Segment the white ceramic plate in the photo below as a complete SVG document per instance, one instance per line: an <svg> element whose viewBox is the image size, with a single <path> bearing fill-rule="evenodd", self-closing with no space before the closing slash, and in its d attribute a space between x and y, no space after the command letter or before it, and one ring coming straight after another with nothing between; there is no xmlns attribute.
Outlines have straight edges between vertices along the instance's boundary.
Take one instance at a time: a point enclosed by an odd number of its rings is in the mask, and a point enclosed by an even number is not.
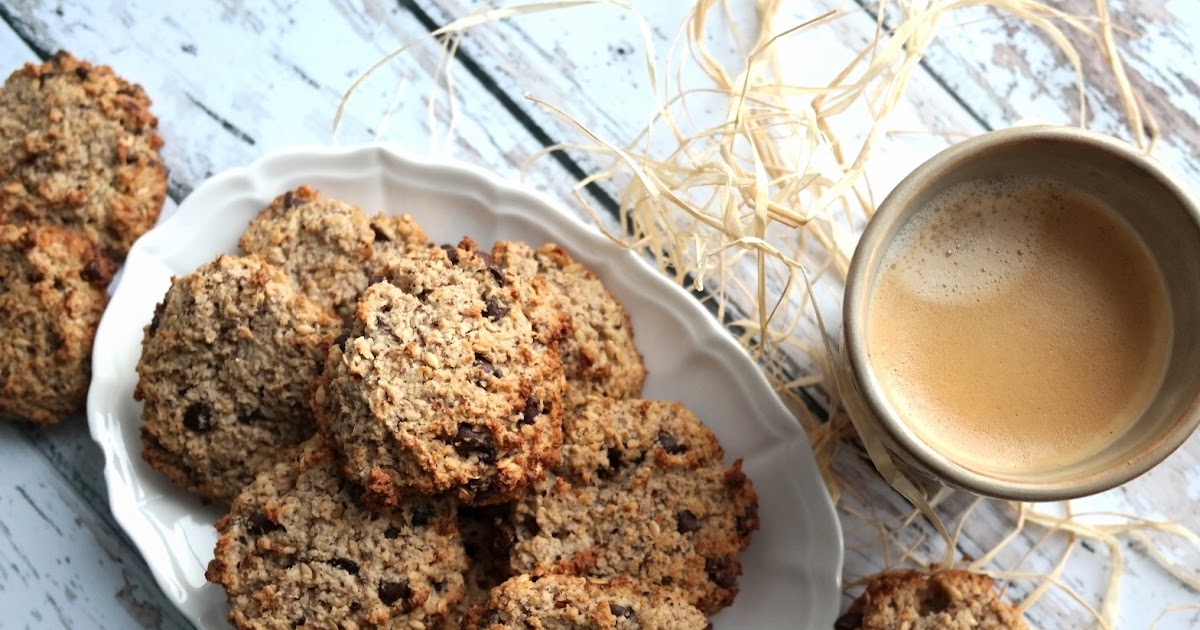
<svg viewBox="0 0 1200 630"><path fill-rule="evenodd" d="M637 344L648 367L645 398L683 401L718 435L730 460L741 457L760 497L761 529L742 558L741 592L734 605L713 619L716 628L758 629L828 629L835 618L840 597L842 534L805 436L750 359L699 303L634 255L618 247L540 194L464 164L405 156L381 145L348 149L317 148L282 151L211 178L192 193L171 216L136 243L97 333L88 403L90 430L106 456L105 474L113 513L143 554L163 591L200 628L227 628L227 605L222 590L205 582L204 571L213 551L218 510L186 495L146 465L140 456L140 404L132 399L142 332L174 275L184 275L220 253L233 253L244 226L274 197L303 183L374 212L411 213L437 242L456 242L465 234L485 245L499 239L560 243L577 259L594 270L632 315Z"/></svg>

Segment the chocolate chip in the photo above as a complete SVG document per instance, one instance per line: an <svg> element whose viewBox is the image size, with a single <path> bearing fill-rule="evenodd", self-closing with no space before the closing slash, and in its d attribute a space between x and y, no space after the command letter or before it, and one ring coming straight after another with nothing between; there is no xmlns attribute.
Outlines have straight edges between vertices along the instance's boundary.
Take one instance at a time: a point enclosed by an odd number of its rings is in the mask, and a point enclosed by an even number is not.
<svg viewBox="0 0 1200 630"><path fill-rule="evenodd" d="M385 605L390 605L399 600L411 597L412 591L407 582L403 581L395 582L384 581L380 583L377 591L380 599Z"/></svg>
<svg viewBox="0 0 1200 630"><path fill-rule="evenodd" d="M918 603L918 614L923 617L931 617L948 609L951 605L952 601L950 595L943 590L935 587L928 592Z"/></svg>
<svg viewBox="0 0 1200 630"><path fill-rule="evenodd" d="M485 310L485 314L491 321L496 321L502 318L510 312L510 307L503 301L498 298L493 296L486 299Z"/></svg>
<svg viewBox="0 0 1200 630"><path fill-rule="evenodd" d="M198 402L192 404L185 410L183 424L189 429L196 432L206 432L212 429L213 425L212 410L207 404Z"/></svg>
<svg viewBox="0 0 1200 630"><path fill-rule="evenodd" d="M411 517L411 524L415 527L423 527L428 526L435 516L435 508L430 505L417 505L413 507Z"/></svg>
<svg viewBox="0 0 1200 630"><path fill-rule="evenodd" d="M156 305L153 317L148 329L148 333L151 337L155 335L161 323L161 320L165 310L165 302Z"/></svg>
<svg viewBox="0 0 1200 630"><path fill-rule="evenodd" d="M459 260L459 256L456 248L450 245L442 245L441 248L446 254L451 264L458 264Z"/></svg>
<svg viewBox="0 0 1200 630"><path fill-rule="evenodd" d="M633 610L627 607L610 603L609 605L610 611L614 617L621 618L630 618L633 614Z"/></svg>
<svg viewBox="0 0 1200 630"><path fill-rule="evenodd" d="M78 79L82 81L86 81L90 76L90 72L88 68L82 67L77 67L74 72Z"/></svg>
<svg viewBox="0 0 1200 630"><path fill-rule="evenodd" d="M497 378L501 378L503 374L501 369L497 367L487 359L484 355L476 353L475 356L475 365L486 375L493 376Z"/></svg>
<svg viewBox="0 0 1200 630"><path fill-rule="evenodd" d="M687 452L688 448L687 446L679 443L674 436L661 430L658 435L658 440L664 451L672 455L678 455Z"/></svg>
<svg viewBox="0 0 1200 630"><path fill-rule="evenodd" d="M359 571L359 565L355 562L351 560L343 558L334 558L328 561L327 563L334 567L342 570L353 575L357 575Z"/></svg>
<svg viewBox="0 0 1200 630"><path fill-rule="evenodd" d="M471 479L466 483L465 488L471 495L477 495L489 492L493 486L493 479L489 477L480 477ZM494 463L496 453L492 452L481 456L481 459L486 463Z"/></svg>
<svg viewBox="0 0 1200 630"><path fill-rule="evenodd" d="M743 537L749 536L757 527L758 521L757 506L751 506L745 514L739 515L736 519L736 528L739 535Z"/></svg>
<svg viewBox="0 0 1200 630"><path fill-rule="evenodd" d="M540 526L535 517L531 515L526 515L521 521L520 526L525 532L527 537L531 538L540 534L541 530Z"/></svg>
<svg viewBox="0 0 1200 630"><path fill-rule="evenodd" d="M104 280L104 270L99 260L93 259L86 264L81 272L81 277L86 281L90 283L97 283Z"/></svg>
<svg viewBox="0 0 1200 630"><path fill-rule="evenodd" d="M555 601L554 606L557 609L564 609L568 606L568 602L561 600L557 600L559 601Z"/></svg>
<svg viewBox="0 0 1200 630"><path fill-rule="evenodd" d="M384 533L386 539L393 540L399 537L401 533L400 529L394 526L389 526Z"/></svg>
<svg viewBox="0 0 1200 630"><path fill-rule="evenodd" d="M372 223L371 227L374 234L374 242L390 242L392 239L383 229L373 224Z"/></svg>
<svg viewBox="0 0 1200 630"><path fill-rule="evenodd" d="M349 608L350 612L357 612L361 610L362 606L360 602L355 601L350 604Z"/></svg>
<svg viewBox="0 0 1200 630"><path fill-rule="evenodd" d="M858 630L863 627L864 617L861 613L852 612L848 612L836 620L834 624L834 630Z"/></svg>
<svg viewBox="0 0 1200 630"><path fill-rule="evenodd" d="M687 510L682 510L676 514L677 528L680 533L688 533L700 530L700 524L696 516L691 512Z"/></svg>
<svg viewBox="0 0 1200 630"><path fill-rule="evenodd" d="M601 468L597 471L597 475L602 479L608 480L614 478L623 466L622 451L615 447L610 447L606 450L607 466Z"/></svg>
<svg viewBox="0 0 1200 630"><path fill-rule="evenodd" d="M335 338L334 343L338 348L344 352L346 347L346 344L350 336L349 332L343 332Z"/></svg>
<svg viewBox="0 0 1200 630"><path fill-rule="evenodd" d="M127 153L125 156L123 161L125 165L134 165L138 163L138 156L133 153Z"/></svg>
<svg viewBox="0 0 1200 630"><path fill-rule="evenodd" d="M534 424L537 415L541 412L542 408L540 400L534 396L530 396L526 401L523 411L523 416L519 424L529 425Z"/></svg>
<svg viewBox="0 0 1200 630"><path fill-rule="evenodd" d="M243 423L252 424L267 419L266 415L258 408L247 411L238 412L238 420Z"/></svg>
<svg viewBox="0 0 1200 630"><path fill-rule="evenodd" d="M474 453L478 454L481 460L487 463L492 463L496 456L493 436L477 431L468 424L460 423L454 441L454 448L459 454L464 456Z"/></svg>
<svg viewBox="0 0 1200 630"><path fill-rule="evenodd" d="M493 258L490 254L483 252L479 252L479 256L483 259L487 269L494 279L502 286L506 285L506 278L502 269L495 263Z"/></svg>
<svg viewBox="0 0 1200 630"><path fill-rule="evenodd" d="M306 624L306 616L301 616L294 619L291 623L292 627L298 627L302 626Z"/></svg>
<svg viewBox="0 0 1200 630"><path fill-rule="evenodd" d="M292 191L289 191L284 194L283 201L283 206L288 209L297 207L303 204L304 200L297 197Z"/></svg>
<svg viewBox="0 0 1200 630"><path fill-rule="evenodd" d="M247 517L245 528L250 535L260 536L271 532L285 530L283 526L273 521L262 512L256 512Z"/></svg>
<svg viewBox="0 0 1200 630"><path fill-rule="evenodd" d="M733 588L736 584L737 575L733 568L732 563L728 558L705 558L705 570L710 580L719 587L728 589Z"/></svg>

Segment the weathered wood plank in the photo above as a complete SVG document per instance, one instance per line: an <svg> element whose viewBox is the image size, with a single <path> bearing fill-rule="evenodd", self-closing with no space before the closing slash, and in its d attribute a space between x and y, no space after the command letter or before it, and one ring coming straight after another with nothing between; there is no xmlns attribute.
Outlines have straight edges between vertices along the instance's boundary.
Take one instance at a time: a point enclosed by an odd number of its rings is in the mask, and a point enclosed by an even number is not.
<svg viewBox="0 0 1200 630"><path fill-rule="evenodd" d="M5 9L24 36L45 52L65 47L75 54L114 66L124 76L143 85L151 96L165 142L163 153L178 197L213 173L247 163L265 152L289 146L332 142L331 122L344 89L365 69L398 44L426 32L407 10L393 3L343 3L288 12L273 6L241 7L189 2L179 6L158 4L116 10L84 1L54 3L26 0L9 3ZM413 151L447 154L495 168L506 176L519 176L524 158L542 146L504 112L477 82L465 81L459 88L460 102L454 135L444 147L448 114L443 108L431 120L425 104L440 51L426 46L406 58L405 64L386 66L352 100L336 142L350 144L380 139ZM548 166L529 172L529 183L552 194L563 189L561 171ZM336 46L336 54L330 54L328 42ZM389 120L384 116L394 104Z"/></svg>
<svg viewBox="0 0 1200 630"><path fill-rule="evenodd" d="M104 460L80 416L48 429L0 424L0 461L4 461L6 484L0 488L0 600L6 612L4 624L29 628L188 628L192 627L163 596L144 563L109 513L102 472ZM0 65L11 69L36 59L34 52L9 27L0 25Z"/></svg>
<svg viewBox="0 0 1200 630"><path fill-rule="evenodd" d="M191 627L171 604L167 602L148 573L141 558L107 516L105 505L95 506L92 498L78 491L78 481L65 478L61 468L30 443L25 432L6 422L0 428L6 484L0 487L0 602L4 603L4 627L102 629L182 629ZM79 418L47 431L41 438L63 444L78 444L80 451L69 455L78 464L92 463L94 476L99 477L102 460L95 444L86 443L86 428Z"/></svg>
<svg viewBox="0 0 1200 630"><path fill-rule="evenodd" d="M20 32L0 26L0 60L10 69L60 48L114 67L125 76L142 84L152 96L165 140L164 160L171 172L171 196L178 200L212 172L245 163L266 151L288 145L330 142L330 120L346 85L395 42L420 34L423 29L398 8L344 6L303 14L289 23L269 7L259 14L231 9L220 13L198 6L110 14L107 8L81 3L12 3L0 9L0 14ZM2 537L18 547L32 565L48 566L21 590L9 587L3 596L12 619L27 619L28 627L183 627L187 625L157 589L135 550L124 538L108 510L102 473L103 461L81 418L51 431L24 429L14 431L13 445L1 440L6 463L10 449L24 448L41 457L40 477L56 473L72 494L70 503L54 509L54 517L74 512L73 520L103 529L108 537L99 548L92 540L75 536L75 546L28 544L39 518L32 508L5 512L25 530L12 526ZM430 121L422 99L438 57L428 50L421 64L411 63L384 73L356 97L338 141L351 143L368 140L394 97L393 88L404 79L416 85L400 103L383 138L416 150L439 151L430 140L431 129L447 125L444 111ZM460 87L464 99L456 134L445 151L516 177L523 158L542 146L500 109L476 82ZM59 581L70 585L71 596L53 599L66 622L44 619L48 605L41 596ZM562 173L553 165L533 173L530 181L545 190L563 190L555 181ZM90 562L99 568L77 579L59 553L74 562ZM345 42L334 64L313 41ZM111 35L122 33L118 44Z"/></svg>
<svg viewBox="0 0 1200 630"><path fill-rule="evenodd" d="M565 109L606 140L622 146L636 138L657 108L657 100L649 85L640 30L634 17L611 7L589 6L562 11L527 15L478 29L463 44L464 53L488 71L515 100L527 92ZM929 129L934 133L905 135L905 141L885 143L878 151L872 176L880 196L906 173L905 165L916 164L950 143L946 134L974 133L981 130L938 85L918 74L909 98L894 118L898 129ZM833 78L832 65L850 62L872 30L848 20L841 20L781 43L782 58L796 61L785 65L797 82L820 85ZM637 5L651 26L653 45L663 55L670 47L692 3L645 3ZM816 292L829 333L836 331L841 321L837 304L841 291L840 279L832 272L817 279ZM459 0L419 0L413 3L439 25L474 10L475 4ZM579 142L583 136L568 123L539 108L530 108L530 117L559 142ZM696 132L724 120L724 101L693 102L690 116L698 122L688 128ZM799 3L781 24L798 24L836 7L836 2ZM801 314L798 336L816 341L822 333L813 313L804 307L797 293L790 307ZM742 53L725 41L715 42L718 33L710 33L711 52L736 75ZM787 357L798 373L813 373L818 367L802 352L788 352ZM862 140L864 129L834 122L849 147ZM662 157L677 147L660 133L649 145ZM685 64L684 82L687 87L705 87L693 65ZM753 259L743 257L736 275L744 279L754 278ZM586 155L574 156L590 170L605 168L609 163ZM752 19L752 5L732 3L740 18ZM660 65L658 72L660 93L664 82L677 80L674 71L666 72ZM776 295L785 281L780 276L771 276L768 295ZM831 65L802 62L817 54ZM853 230L847 225L840 230L848 236Z"/></svg>
<svg viewBox="0 0 1200 630"><path fill-rule="evenodd" d="M29 26L25 34L46 51L61 46L105 62L146 85L156 103L167 140L173 187L180 196L211 171L243 163L267 148L328 139L326 124L342 88L361 69L386 51L420 33L423 26L390 4L338 5L333 9L286 13L264 8L148 7L114 16L79 1L58 7L37 3L10 3L8 10ZM484 71L518 67L486 87L459 71L460 126L446 151L511 174L542 142L514 124L497 96L519 103L524 86L533 85L550 101L567 105L614 138L628 137L644 120L645 106L638 103L637 64L631 61L636 31L627 25L589 19L587 33L566 28L572 23L547 17L549 23L507 30L495 37L473 36L466 47ZM385 71L357 97L341 141L352 142L368 138L391 101L395 85L406 84L405 96L384 136L418 149L428 148L430 129L422 101L438 57L432 51L416 51ZM1196 524L1197 480L1186 476L1195 466L1196 440L1161 469L1168 477L1142 479L1122 494L1142 513L1160 512ZM975 132L980 126L964 112L945 105L950 96L931 78L917 78L910 105L901 112L897 128ZM990 502L980 507L960 549L974 556L1003 533L1008 511ZM854 486L867 489L869 503L889 515L905 512L903 503L881 487L872 471L846 457L838 462ZM864 21L843 20L816 51L822 55L857 44L871 32ZM900 165L899 172L945 143L943 138L921 136L921 147L913 150L911 136L893 153L881 153L880 161ZM681 3L654 3L656 39L665 43L673 33ZM1140 577L1125 583L1146 605L1128 624L1142 628L1157 615L1158 601L1144 598ZM571 140L572 134L536 109L522 109L552 140ZM534 172L534 183L556 195L567 187L559 171L544 165ZM1041 606L1037 623L1046 627L1071 627L1065 606ZM869 550L851 551L847 575L877 567L880 559ZM1069 579L1095 592L1094 562L1068 574ZM1033 541L1026 535L999 559L999 567L1014 563ZM1192 500L1159 501L1170 488L1187 487ZM69 452L61 466L71 468L86 452ZM916 527L905 534L934 540L928 528ZM951 516L966 505L960 497L943 510ZM337 55L312 42L337 42ZM1170 604L1172 590L1151 589ZM846 528L861 527L865 521L846 518ZM79 476L95 475L95 469L77 466ZM617 33L628 33L631 39L622 42ZM433 120L444 126L444 112ZM936 556L935 542L925 551ZM433 16L435 7L420 3ZM1032 561L1045 568L1044 557ZM58 444L51 435L44 444Z"/></svg>
<svg viewBox="0 0 1200 630"><path fill-rule="evenodd" d="M513 96L530 89L550 102L561 103L608 139L627 140L639 131L645 119L635 116L614 117L612 103L621 103L623 113L650 107L636 30L627 19L599 9L579 9L574 19L554 15L530 16L480 29L462 45L475 62L488 69ZM1082 509L1094 506L1168 518L1194 526L1199 522L1191 501L1181 501L1166 490L1200 451L1200 442L1193 440L1163 467L1124 488L1081 503ZM975 133L993 124L956 104L961 96L946 91L943 77L926 71L915 77L907 100L891 123L893 128ZM1153 593L1141 599L1147 606L1125 606L1122 611L1122 627L1145 627L1169 605L1196 601L1195 596L1150 566L1145 556L1132 551L1126 572L1125 589ZM1006 504L986 500L977 506L959 542L958 555L978 557L1004 537L1012 524L1013 512ZM807 58L818 50L822 59L837 58L838 52L862 45L872 35L873 21L864 13L834 22L832 38L806 34L793 42L797 58ZM903 173L946 142L940 137L918 149L911 148L912 138L904 136L884 146L875 160L893 168L871 173L880 197ZM837 463L849 487L861 488L867 505L874 506L878 518L909 512L903 501L882 487L871 468L844 458ZM1063 541L1054 539L1022 562L1043 533L1031 527L998 556L992 568L1049 572L1057 555L1049 550ZM1063 580L1091 602L1096 602L1104 586L1099 577L1109 561L1102 546L1095 552L1076 552ZM1031 621L1043 627L1061 627L1088 623L1066 594L1053 589L1030 614ZM667 3L639 6L659 29L654 32L660 49L668 44L670 24L677 24L687 6ZM874 572L882 565L877 546L849 545L846 577ZM474 8L469 3L450 0L429 0L416 3L443 23ZM920 523L901 534L908 543L923 537L921 557L938 558L942 552L934 529ZM565 140L576 137L573 131L550 116L531 114L550 134ZM1071 104L1059 102L1055 117L1033 110L1019 116L1066 122ZM869 521L847 514L842 519L847 531L866 531ZM1019 601L1035 586L1027 580L1011 583L1008 591ZM966 498L958 497L939 512L951 520L964 508ZM993 33L987 39L956 42L955 49L980 50L979 41L1005 41ZM1094 117L1114 121L1111 104L1107 110L1094 106ZM1032 55L1054 65L1047 53L1035 50ZM567 83L553 81L559 74L572 77ZM570 26L587 23L586 30Z"/></svg>
<svg viewBox="0 0 1200 630"><path fill-rule="evenodd" d="M988 127L1001 128L1025 118L1060 124L1079 124L1077 77L1069 61L1045 33L1009 15L975 8L950 15L940 38L929 48L924 61L926 69L957 94ZM1162 129L1163 138L1154 155L1184 177L1193 190L1200 189L1200 74L1196 34L1200 29L1200 16L1194 3L1167 0L1151 2L1110 2L1115 39L1120 48L1132 86L1145 98L1145 103ZM1087 124L1090 128L1133 140L1116 86L1094 42L1059 22L1071 42L1080 49L1082 66L1086 76ZM1067 0L1051 4L1066 13L1093 18L1097 12L1093 0Z"/></svg>

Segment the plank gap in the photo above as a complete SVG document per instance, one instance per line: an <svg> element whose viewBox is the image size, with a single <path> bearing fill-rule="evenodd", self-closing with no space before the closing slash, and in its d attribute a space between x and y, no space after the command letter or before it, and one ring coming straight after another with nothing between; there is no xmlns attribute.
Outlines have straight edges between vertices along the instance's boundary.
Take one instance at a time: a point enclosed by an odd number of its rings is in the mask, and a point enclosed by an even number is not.
<svg viewBox="0 0 1200 630"><path fill-rule="evenodd" d="M490 74L459 46L454 52L453 58L462 64L469 74L477 80L485 90L495 98L507 112L515 118L543 147L548 148L559 144L521 107L519 103L504 91ZM619 221L619 204L611 195L597 184L593 182L584 186L588 193L615 218ZM400 6L409 11L428 32L432 33L440 27L432 17L412 0L400 0ZM550 152L551 156L577 180L584 180L588 175L578 163L563 150L557 149Z"/></svg>
<svg viewBox="0 0 1200 630"><path fill-rule="evenodd" d="M986 131L993 131L994 127L986 120L984 116L963 99L951 86L948 81L927 62L923 54L918 65L950 98L954 102L961 107L963 111ZM875 4L864 0L854 0L859 6L875 23L879 23L879 13L871 7ZM886 16L881 23L885 29L892 29Z"/></svg>
<svg viewBox="0 0 1200 630"><path fill-rule="evenodd" d="M32 28L13 14L10 7L6 3L0 2L0 18L35 55L44 62L54 55L51 51L34 37Z"/></svg>

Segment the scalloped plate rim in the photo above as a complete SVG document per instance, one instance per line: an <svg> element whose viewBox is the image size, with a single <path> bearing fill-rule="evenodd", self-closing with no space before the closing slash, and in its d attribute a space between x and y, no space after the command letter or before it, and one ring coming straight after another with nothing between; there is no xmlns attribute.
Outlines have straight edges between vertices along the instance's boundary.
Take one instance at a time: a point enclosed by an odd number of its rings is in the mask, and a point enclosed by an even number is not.
<svg viewBox="0 0 1200 630"><path fill-rule="evenodd" d="M816 557L815 566L805 566L806 573L818 581L810 598L824 608L808 611L809 628L827 628L836 616L843 556L841 528L813 459L807 438L748 355L698 302L643 259L623 249L543 193L472 164L451 159L409 154L394 146L376 143L351 147L307 146L292 147L265 154L246 166L234 167L211 177L190 193L174 212L134 244L125 265L157 262L171 272L171 266L154 255L158 247L178 243L179 232L205 217L200 204L216 199L241 199L258 191L281 191L272 168L312 164L321 174L306 173L306 177L319 179L332 173L353 178L396 177L407 171L435 173L460 184L453 192L472 191L489 198L516 201L489 216L521 223L533 215L550 225L545 228L577 258L592 258L592 250L606 252L604 261L590 260L587 265L624 293L633 292L642 301L660 302L686 335L686 346L736 374L737 396L748 403L758 428L768 431L766 449L785 448L793 483L807 484L796 490L806 496L805 519L822 530L820 544L808 545ZM175 579L176 557L167 547L163 532L141 509L158 497L137 496L146 490L136 472L138 453L122 442L115 404L132 402L113 399L131 375L110 369L122 367L114 347L119 331L130 332L131 321L122 318L128 301L136 298L134 284L148 271L138 267L132 275L128 268L121 276L97 332L93 366L93 380L88 397L88 420L92 438L100 445L105 457L104 476L114 517L141 552L159 586L190 621L203 628L202 610L194 610L196 602ZM425 192L449 198L454 196L448 188L436 192L431 184ZM135 323L139 337L148 313ZM518 206L536 211L525 215L514 210ZM639 347L648 342L640 335L635 337ZM640 311L628 307L636 322ZM185 504L190 500L178 491L179 497ZM622 301L629 305L629 295L622 295ZM783 417L793 425L780 424ZM378 208L364 207L371 214Z"/></svg>

